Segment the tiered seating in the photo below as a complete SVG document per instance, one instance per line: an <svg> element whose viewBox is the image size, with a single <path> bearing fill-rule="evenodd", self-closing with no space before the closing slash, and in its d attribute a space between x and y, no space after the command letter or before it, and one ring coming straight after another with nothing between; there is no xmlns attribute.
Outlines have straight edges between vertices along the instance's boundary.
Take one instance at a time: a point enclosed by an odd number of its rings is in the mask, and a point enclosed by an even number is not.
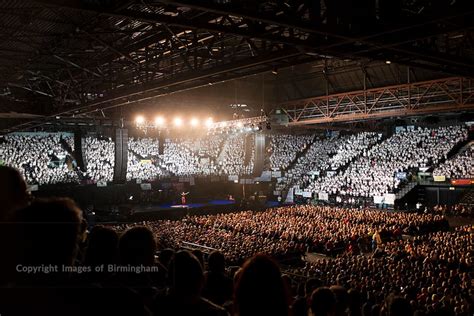
<svg viewBox="0 0 474 316"><path fill-rule="evenodd" d="M6 135L0 145L0 159L3 160L5 165L11 166L20 170L28 183L44 185L45 184L68 183L77 183L79 179L74 169L74 163L64 148L62 148L60 141L61 137L70 144L73 149L73 142L72 137L63 135L58 133L37 133L39 134L28 133L24 134L14 134Z"/></svg>
<svg viewBox="0 0 474 316"><path fill-rule="evenodd" d="M401 182L395 176L396 172L406 171L412 168L428 167L437 164L440 159L446 156L453 146L467 137L467 132L465 128L457 126L432 129L419 127L412 131L404 131L396 134L366 151L345 170L334 175L318 179L310 185L310 189L316 192L327 192L332 194L369 197L378 196L395 191Z"/></svg>
<svg viewBox="0 0 474 316"><path fill-rule="evenodd" d="M115 157L115 145L111 138L100 138L86 137L85 140L86 145L85 148L85 157L87 168L86 177L95 182L102 181L108 182L113 181Z"/></svg>

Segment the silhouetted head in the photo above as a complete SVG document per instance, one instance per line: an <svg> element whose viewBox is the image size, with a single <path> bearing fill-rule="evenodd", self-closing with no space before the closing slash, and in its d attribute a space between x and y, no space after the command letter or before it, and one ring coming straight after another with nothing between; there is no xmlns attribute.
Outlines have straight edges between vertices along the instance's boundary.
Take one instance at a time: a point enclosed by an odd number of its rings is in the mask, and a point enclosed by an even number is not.
<svg viewBox="0 0 474 316"><path fill-rule="evenodd" d="M187 251L180 251L175 254L170 266L169 276L172 290L176 295L188 298L191 297L196 297L200 295L203 286L204 278L202 266L196 256Z"/></svg>
<svg viewBox="0 0 474 316"><path fill-rule="evenodd" d="M146 227L142 226L137 226L126 231L119 239L119 253L120 263L134 265L154 265L154 256L156 249L156 242L152 231Z"/></svg>
<svg viewBox="0 0 474 316"><path fill-rule="evenodd" d="M387 297L386 302L387 316L410 316L412 315L412 311L411 306L408 300L404 298L397 296L389 295L391 296Z"/></svg>
<svg viewBox="0 0 474 316"><path fill-rule="evenodd" d="M334 294L329 288L325 287L320 287L313 291L311 298L310 305L313 315L318 316L326 316L335 315L336 307L336 299Z"/></svg>
<svg viewBox="0 0 474 316"><path fill-rule="evenodd" d="M235 307L237 314L241 316L256 315L288 315L289 311L288 305L289 301L286 289L278 266L272 259L265 255L258 254L245 262L237 277L234 294Z"/></svg>
<svg viewBox="0 0 474 316"><path fill-rule="evenodd" d="M210 272L217 273L224 273L225 271L225 259L224 255L220 252L218 251L214 251L209 255L208 262L208 269Z"/></svg>
<svg viewBox="0 0 474 316"><path fill-rule="evenodd" d="M310 296L313 292L317 288L322 286L322 281L319 279L315 278L311 278L307 280L305 284L305 294L306 296Z"/></svg>
<svg viewBox="0 0 474 316"><path fill-rule="evenodd" d="M349 296L347 291L344 287L340 286L331 286L330 289L333 292L336 299L336 315L346 315L346 310L348 309L349 305Z"/></svg>
<svg viewBox="0 0 474 316"><path fill-rule="evenodd" d="M35 200L32 204L25 208L16 212L15 217L15 232L18 242L18 257L21 263L34 265L37 264L62 264L69 265L73 264L76 256L81 235L81 229L82 215L81 211L78 207L71 199L65 198L58 198L54 199L43 199Z"/></svg>
<svg viewBox="0 0 474 316"><path fill-rule="evenodd" d="M100 226L95 226L91 231L89 235L89 239L88 244L86 251L85 258L85 264L88 265L110 264L115 263L117 259L118 241L118 236L116 232L112 229L106 227Z"/></svg>
<svg viewBox="0 0 474 316"><path fill-rule="evenodd" d="M27 191L27 185L25 181L19 172L19 171L11 167L5 166L0 166L0 222L12 216L12 212L18 209L22 208L26 206L29 199L29 195Z"/></svg>
<svg viewBox="0 0 474 316"><path fill-rule="evenodd" d="M170 248L166 248L166 249L161 250L159 254L159 261L164 267L168 268L175 253L175 251L174 250Z"/></svg>
<svg viewBox="0 0 474 316"><path fill-rule="evenodd" d="M198 259L202 267L204 267L204 255L202 251L198 249L194 249L193 251L192 249L192 254Z"/></svg>

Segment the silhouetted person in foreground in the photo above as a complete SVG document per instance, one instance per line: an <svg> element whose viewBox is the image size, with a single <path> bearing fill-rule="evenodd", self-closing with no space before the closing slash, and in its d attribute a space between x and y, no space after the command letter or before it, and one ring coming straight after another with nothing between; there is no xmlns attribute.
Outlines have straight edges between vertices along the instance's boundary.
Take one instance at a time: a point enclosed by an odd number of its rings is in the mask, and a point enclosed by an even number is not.
<svg viewBox="0 0 474 316"><path fill-rule="evenodd" d="M20 209L26 206L30 200L30 196L27 191L27 185L19 171L11 167L4 166L0 166L0 251L2 259L0 261L0 286L11 282L15 272L15 265L13 256L13 252L16 248L11 239L14 233L11 223L12 219L16 210Z"/></svg>
<svg viewBox="0 0 474 316"><path fill-rule="evenodd" d="M25 181L19 172L19 171L11 167L5 166L0 166L0 223L12 216L14 211L18 209L22 208L26 206L29 200L29 194L27 190L27 185Z"/></svg>
<svg viewBox="0 0 474 316"><path fill-rule="evenodd" d="M309 278L304 284L304 291L303 295L296 298L292 306L292 316L307 316L309 307L307 303L311 301L311 296L314 290L322 285L321 280L314 278Z"/></svg>
<svg viewBox="0 0 474 316"><path fill-rule="evenodd" d="M169 270L169 277L170 289L168 294L157 296L153 310L156 315L173 315L219 316L227 315L227 312L221 307L201 297L201 292L203 287L204 279L203 270L199 261L194 255L187 251L180 251L175 254Z"/></svg>
<svg viewBox="0 0 474 316"><path fill-rule="evenodd" d="M95 226L89 234L87 246L85 254L84 263L86 266L90 266L92 269L90 276L90 281L104 281L112 275L105 269L102 271L96 271L96 268L100 267L103 265L116 264L118 259L118 242L119 238L117 232L110 228L99 226Z"/></svg>
<svg viewBox="0 0 474 316"><path fill-rule="evenodd" d="M119 265L125 267L131 266L134 267L155 267L155 259L154 257L157 247L154 235L149 228L142 226L137 226L126 231L119 239ZM141 295L146 300L150 302L155 294L153 289L154 285L154 279L159 279L159 276L152 272L147 272L139 273L126 271L124 272L117 273L117 280L119 284L133 289Z"/></svg>
<svg viewBox="0 0 474 316"><path fill-rule="evenodd" d="M389 295L385 300L385 304L383 308L385 312L385 315L390 316L410 316L413 314L411 306L409 302L409 301L404 298L397 296L393 295ZM448 316L450 314L444 313L442 314Z"/></svg>
<svg viewBox="0 0 474 316"><path fill-rule="evenodd" d="M21 210L17 211L14 218L16 231L15 235L17 243L16 259L18 264L29 265L66 265L71 266L74 264L77 253L82 231L82 213L73 200L65 198L58 198L56 199L40 199L35 201L29 206ZM45 279L51 280L51 275ZM20 273L20 280L24 274ZM61 273L55 275L61 275Z"/></svg>
<svg viewBox="0 0 474 316"><path fill-rule="evenodd" d="M236 279L236 283L234 293L234 304L235 314L241 316L265 315L282 316L289 315L289 297L283 281L280 270L275 261L266 255L258 254L245 262Z"/></svg>
<svg viewBox="0 0 474 316"><path fill-rule="evenodd" d="M336 299L333 292L329 288L325 287L320 287L313 291L310 300L310 306L312 313L312 315L317 316L334 316L336 312Z"/></svg>
<svg viewBox="0 0 474 316"><path fill-rule="evenodd" d="M222 305L228 301L232 300L233 286L233 282L230 278L225 275L225 258L223 254L218 251L214 251L209 255L208 262L208 270L205 274L205 284L203 292L203 296L207 298L211 301L219 305Z"/></svg>
<svg viewBox="0 0 474 316"><path fill-rule="evenodd" d="M13 281L8 284L7 288L2 288L0 310L9 315L80 315L80 302L72 291L71 274L64 271L64 267L71 267L75 260L81 235L81 211L71 199L51 199L49 200L36 200L29 206L16 212L12 220L9 241L15 246L15 250L12 254L16 267L16 273ZM41 270L27 272L28 267L35 267Z"/></svg>

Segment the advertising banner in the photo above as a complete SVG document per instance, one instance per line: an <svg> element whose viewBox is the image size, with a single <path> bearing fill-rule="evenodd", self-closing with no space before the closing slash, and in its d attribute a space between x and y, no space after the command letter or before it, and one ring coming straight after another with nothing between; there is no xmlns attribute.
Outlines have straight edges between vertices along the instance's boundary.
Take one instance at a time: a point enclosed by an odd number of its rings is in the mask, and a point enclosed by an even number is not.
<svg viewBox="0 0 474 316"><path fill-rule="evenodd" d="M407 173L405 172L397 172L396 174L396 178L402 180L408 179L407 178Z"/></svg>
<svg viewBox="0 0 474 316"><path fill-rule="evenodd" d="M455 180L451 180L451 184L456 186L457 185L467 185L474 184L474 179L453 179Z"/></svg>
<svg viewBox="0 0 474 316"><path fill-rule="evenodd" d="M304 196L302 197L311 198L312 196L312 192L310 191L303 191L302 195Z"/></svg>
<svg viewBox="0 0 474 316"><path fill-rule="evenodd" d="M272 172L270 171L263 171L260 177L259 181L262 181L266 182L271 181L272 176Z"/></svg>
<svg viewBox="0 0 474 316"><path fill-rule="evenodd" d="M328 201L329 199L329 194L326 192L319 192L318 195L318 199L321 200Z"/></svg>
<svg viewBox="0 0 474 316"><path fill-rule="evenodd" d="M148 191L152 189L151 184L152 183L144 183L140 184L141 189L144 191Z"/></svg>
<svg viewBox="0 0 474 316"><path fill-rule="evenodd" d="M434 181L437 182L442 182L446 181L446 177L443 175L439 175L437 176L433 176Z"/></svg>
<svg viewBox="0 0 474 316"><path fill-rule="evenodd" d="M275 178L280 178L282 175L281 171L273 171L272 173L272 177Z"/></svg>
<svg viewBox="0 0 474 316"><path fill-rule="evenodd" d="M27 190L30 192L38 191L39 187L37 184L32 184L34 185L29 185Z"/></svg>
<svg viewBox="0 0 474 316"><path fill-rule="evenodd" d="M394 194L388 193L384 195L385 203L385 204L394 205L395 203L396 195Z"/></svg>
<svg viewBox="0 0 474 316"><path fill-rule="evenodd" d="M293 192L294 194L294 188L290 188L287 195L285 202L286 203L293 203L294 201Z"/></svg>
<svg viewBox="0 0 474 316"><path fill-rule="evenodd" d="M374 204L384 204L385 202L385 197L383 196L374 196L373 199L374 200Z"/></svg>

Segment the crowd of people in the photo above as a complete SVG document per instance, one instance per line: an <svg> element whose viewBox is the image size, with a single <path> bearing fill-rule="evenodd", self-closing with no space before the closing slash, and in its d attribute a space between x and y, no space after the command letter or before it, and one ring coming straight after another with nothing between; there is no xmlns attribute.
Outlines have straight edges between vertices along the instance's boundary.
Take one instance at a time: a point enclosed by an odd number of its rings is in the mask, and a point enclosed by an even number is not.
<svg viewBox="0 0 474 316"><path fill-rule="evenodd" d="M449 179L468 178L474 178L474 144L471 144L466 150L452 158L447 160L443 163L434 168L433 173L434 176L443 176Z"/></svg>
<svg viewBox="0 0 474 316"><path fill-rule="evenodd" d="M337 135L327 136L272 134L267 135L268 144L266 154L267 163L266 170L281 171L282 175L274 190L282 193L290 187L298 187L303 190L340 196L371 198L396 191L404 180L397 175L433 168L433 175L443 175L448 178L473 177L474 146L447 160L447 155L454 146L467 138L467 129L461 126L430 128L415 127L409 130L400 130L382 141L382 134L366 132L349 135ZM129 138L128 148L127 181L150 181L166 176L196 176L253 175L255 160L255 139L251 132L230 134L199 135L183 138L165 138L161 154L159 140L155 138ZM62 137L59 133L32 133L28 134L13 134L3 137L0 146L0 159L6 164L18 168L30 184L50 184L71 182L76 183L85 178L95 183L113 181L115 147L113 139L104 137L85 137L83 142L85 168L84 173L77 171L73 156L74 143L71 135Z"/></svg>
<svg viewBox="0 0 474 316"><path fill-rule="evenodd" d="M226 140L227 136L226 134L210 134L210 135L195 137L197 138L181 138L174 141L181 143L189 149L196 153L199 157L210 158L215 160L219 155L222 149L223 145Z"/></svg>
<svg viewBox="0 0 474 316"><path fill-rule="evenodd" d="M285 207L266 211L187 217L178 221L145 222L140 224L111 226L95 226L89 231L80 208L68 198L32 199L19 172L9 167L0 167L0 253L0 310L7 315L230 315L246 316L267 315L295 316L312 315L337 316L388 316L437 315L470 316L473 312L472 270L474 243L472 225L447 231L445 219L441 215L404 213L308 206ZM300 266L286 266L282 270L276 260L281 258L278 251L299 250L298 245L306 245L318 236L327 241L347 237L345 250L337 256L309 261ZM363 243L357 235L366 231L374 250L358 248ZM188 249L199 241L211 247Z"/></svg>
<svg viewBox="0 0 474 316"><path fill-rule="evenodd" d="M85 143L85 149L84 156L86 168L85 177L94 182L110 182L113 180L115 159L115 145L111 138L105 138L87 137L84 139Z"/></svg>
<svg viewBox="0 0 474 316"><path fill-rule="evenodd" d="M354 252L367 251L373 247L374 235L384 239L398 238L403 234L419 235L434 230L447 229L447 222L443 216L426 214L394 213L365 209L349 209L320 206L305 206L284 207L260 212L247 211L225 214L187 217L180 221L160 221L145 223L157 236L163 245L173 248L179 247L185 242L215 249L223 252L230 262L239 264L248 257L261 252L269 254L277 258L290 258L296 255L300 255L308 251L329 254L335 254L343 252L349 249ZM122 230L130 226L117 226L117 230Z"/></svg>
<svg viewBox="0 0 474 316"><path fill-rule="evenodd" d="M335 153L338 145L336 141L337 137L332 137L330 138L319 138L315 139L305 154L298 158L291 168L290 168L285 172L284 179L277 187L277 191L282 191L292 185L298 185L301 187L306 187L313 175L309 175L313 173L319 174L323 170L327 170L330 166L329 160L331 155Z"/></svg>
<svg viewBox="0 0 474 316"><path fill-rule="evenodd" d="M210 175L218 172L218 168L214 162L214 159L204 158L199 156L193 151L182 143L173 141L167 139L165 143L163 159L163 167L172 174L181 176L198 175Z"/></svg>
<svg viewBox="0 0 474 316"><path fill-rule="evenodd" d="M470 202L472 203L461 203L453 205L436 205L428 211L430 211L434 214L437 214L445 216L459 216L464 217L473 216L474 214L474 203Z"/></svg>
<svg viewBox="0 0 474 316"><path fill-rule="evenodd" d="M128 144L128 150L127 173L126 177L128 182L136 180L141 181L151 181L163 176L163 172L158 163L160 155L160 149L159 140L155 138L137 138L129 137Z"/></svg>
<svg viewBox="0 0 474 316"><path fill-rule="evenodd" d="M161 169L154 158L148 159L141 159L134 154L134 153L130 151L128 152L127 171L127 181L132 181L136 180L143 181L152 181L164 175Z"/></svg>
<svg viewBox="0 0 474 316"><path fill-rule="evenodd" d="M472 314L474 291L472 285L473 279L472 272L474 243L472 226L458 228L455 232L436 232L406 240L399 240L385 243L379 246L372 256L360 256L346 255L333 259L322 259L312 263L308 263L304 268L292 270L293 272L327 285L335 284L356 290L365 295L358 297L358 308L362 307L363 315L377 315L383 305L385 298L394 294L405 298L407 305L406 316L412 311L418 311L422 315L467 315Z"/></svg>
<svg viewBox="0 0 474 316"><path fill-rule="evenodd" d="M255 145L253 135L247 134L234 134L229 136L224 144L221 152L217 158L217 162L222 174L231 175L247 175L253 173L254 159L255 154L254 151ZM246 146L250 147L251 154L246 161Z"/></svg>
<svg viewBox="0 0 474 316"><path fill-rule="evenodd" d="M270 157L270 168L273 170L286 170L292 161L293 162L296 158L298 153L299 153L306 149L313 140L315 135L289 135L284 134L282 135L269 135L270 145L268 150Z"/></svg>
<svg viewBox="0 0 474 316"><path fill-rule="evenodd" d="M4 164L18 169L29 184L36 184L40 185L62 183L77 183L79 179L73 165L72 159L69 154L62 146L60 140L62 139L73 145L72 137L58 133L27 133L23 134L12 134L4 136L0 141L0 158Z"/></svg>
<svg viewBox="0 0 474 316"><path fill-rule="evenodd" d="M329 161L331 170L337 170L341 167L350 163L353 159L357 157L381 140L382 134L373 133L369 132L362 132L357 134L350 136L338 142L338 147L335 154L331 157Z"/></svg>
<svg viewBox="0 0 474 316"><path fill-rule="evenodd" d="M160 150L159 141L157 138L147 138L149 137L141 138L137 138L129 137L128 142L128 149L136 155L140 156L141 159L147 159L154 158L160 155L159 148Z"/></svg>
<svg viewBox="0 0 474 316"><path fill-rule="evenodd" d="M411 131L400 131L378 144L363 152L359 158L349 165L347 169L341 171L336 174L318 178L308 188L315 192L326 192L331 194L370 197L391 193L397 188L402 180L396 177L396 173L418 168L434 166L442 159L446 159L449 151L458 143L467 138L467 130L460 126L452 126L431 129L419 127Z"/></svg>

